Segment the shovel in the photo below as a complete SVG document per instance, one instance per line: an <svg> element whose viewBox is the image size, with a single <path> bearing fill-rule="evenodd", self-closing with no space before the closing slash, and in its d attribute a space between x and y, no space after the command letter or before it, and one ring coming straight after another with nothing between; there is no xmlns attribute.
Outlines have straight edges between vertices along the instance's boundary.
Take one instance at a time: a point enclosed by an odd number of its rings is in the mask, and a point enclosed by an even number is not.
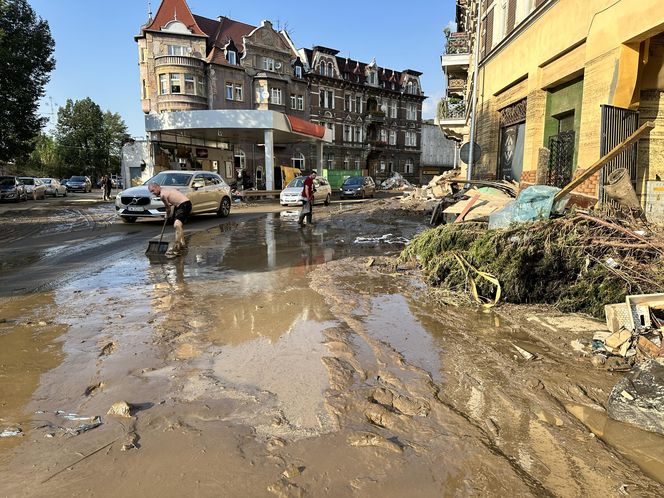
<svg viewBox="0 0 664 498"><path fill-rule="evenodd" d="M149 256L150 255L162 255L166 253L169 246L169 242L162 242L164 231L168 220L168 216L166 212L160 236L159 241L149 241L149 244L145 254Z"/></svg>

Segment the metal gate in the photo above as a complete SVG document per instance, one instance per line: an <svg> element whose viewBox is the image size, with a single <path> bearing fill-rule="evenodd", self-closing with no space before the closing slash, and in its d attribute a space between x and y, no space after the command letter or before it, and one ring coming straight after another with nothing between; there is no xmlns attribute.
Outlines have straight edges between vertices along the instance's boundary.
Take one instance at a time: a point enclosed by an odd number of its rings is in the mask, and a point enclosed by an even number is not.
<svg viewBox="0 0 664 498"><path fill-rule="evenodd" d="M639 122L639 112L607 105L601 105L601 124L600 157L602 157L637 130ZM608 163L600 170L599 187L599 200L602 204L607 202L604 190L604 184L610 173L619 168L625 168L629 171L632 186L636 188L637 172L637 161L638 141Z"/></svg>
<svg viewBox="0 0 664 498"><path fill-rule="evenodd" d="M572 180L575 145L575 133L573 129L568 131L562 132L549 138L549 148L550 152L547 184L561 188L568 184Z"/></svg>

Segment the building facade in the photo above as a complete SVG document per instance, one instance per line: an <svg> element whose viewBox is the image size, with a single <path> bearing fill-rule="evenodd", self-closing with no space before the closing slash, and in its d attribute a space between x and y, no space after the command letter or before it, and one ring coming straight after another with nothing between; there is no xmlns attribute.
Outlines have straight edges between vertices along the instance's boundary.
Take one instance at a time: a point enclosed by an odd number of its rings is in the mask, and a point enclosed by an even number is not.
<svg viewBox="0 0 664 498"><path fill-rule="evenodd" d="M459 150L457 142L446 137L439 126L431 122L425 122L422 126L422 144L420 176L419 183L424 184L429 182L434 176L456 167L458 163L458 154Z"/></svg>
<svg viewBox="0 0 664 498"><path fill-rule="evenodd" d="M271 110L328 128L333 136L333 142L324 146L321 159L315 145L305 142L274 143L275 164L295 167L305 170L320 167L330 170L364 171L379 179L397 171L414 179L418 175L421 134L421 110L423 100L418 71L408 70L400 72L338 57L338 51L317 46L310 50L298 49L285 31L276 31L268 20L256 27L223 17L212 19L192 14L185 0L163 0L156 15L148 21L136 38L138 44L142 110L149 115L187 111L230 110ZM263 186L266 175L262 140L251 140L220 131L218 137L207 137L204 147L199 143L173 143L173 136L154 136L154 168L203 168L217 171L231 181L239 170L245 170L254 185ZM282 188L277 178L275 188Z"/></svg>
<svg viewBox="0 0 664 498"><path fill-rule="evenodd" d="M617 2L610 0L483 0L474 3L458 0L457 19L460 30L469 39L466 96L472 95L472 72L474 53L478 53L477 122L476 141L482 148L482 155L474 169L475 176L512 179L525 183L546 183L561 186L579 174L647 120L655 121L656 129L574 192L593 202L602 198L606 172L617 166L628 168L637 193L643 197L650 182L662 177L664 165L660 158L664 152L664 116L660 110L663 105L664 80L661 76L664 60L664 12L659 1ZM474 29L478 5L481 5L480 37L475 44ZM460 128L464 141L468 139L468 112ZM440 104L438 120L443 120L445 106Z"/></svg>

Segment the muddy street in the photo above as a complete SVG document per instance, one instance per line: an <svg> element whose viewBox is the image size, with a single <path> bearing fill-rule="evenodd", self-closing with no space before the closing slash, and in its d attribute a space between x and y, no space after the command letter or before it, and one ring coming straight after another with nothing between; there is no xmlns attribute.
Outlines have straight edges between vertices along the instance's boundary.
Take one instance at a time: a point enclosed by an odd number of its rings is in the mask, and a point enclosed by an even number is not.
<svg viewBox="0 0 664 498"><path fill-rule="evenodd" d="M159 233L159 223L120 224L107 206L61 207L52 213L1 213L4 229L0 283L0 428L16 435L0 438L0 496L385 496L662 496L662 470L642 455L631 453L619 426L608 445L570 413L575 405L602 407L618 375L596 370L569 347L569 342L603 326L597 321L533 307L501 307L490 313L459 305L427 289L413 265L396 265L395 258L415 234L427 228L425 216L401 210L395 199L379 199L360 203L333 203L315 210L315 226L297 227L297 212L266 203L235 210L227 220L202 216L187 226L188 250L181 258L150 260L144 254L148 239ZM536 360L525 360L518 352L519 345L537 353Z"/></svg>

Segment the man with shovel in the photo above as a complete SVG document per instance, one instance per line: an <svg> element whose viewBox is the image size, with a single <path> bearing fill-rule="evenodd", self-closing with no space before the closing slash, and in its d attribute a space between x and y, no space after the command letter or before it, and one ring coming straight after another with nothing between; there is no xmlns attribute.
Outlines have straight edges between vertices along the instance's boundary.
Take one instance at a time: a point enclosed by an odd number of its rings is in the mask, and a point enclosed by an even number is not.
<svg viewBox="0 0 664 498"><path fill-rule="evenodd" d="M149 183L148 190L154 195L160 197L166 208L166 216L168 219L170 213L174 220L175 238L173 253L177 253L185 248L185 243L183 225L186 221L192 209L192 203L186 196L177 189L172 187L162 187L156 183Z"/></svg>

